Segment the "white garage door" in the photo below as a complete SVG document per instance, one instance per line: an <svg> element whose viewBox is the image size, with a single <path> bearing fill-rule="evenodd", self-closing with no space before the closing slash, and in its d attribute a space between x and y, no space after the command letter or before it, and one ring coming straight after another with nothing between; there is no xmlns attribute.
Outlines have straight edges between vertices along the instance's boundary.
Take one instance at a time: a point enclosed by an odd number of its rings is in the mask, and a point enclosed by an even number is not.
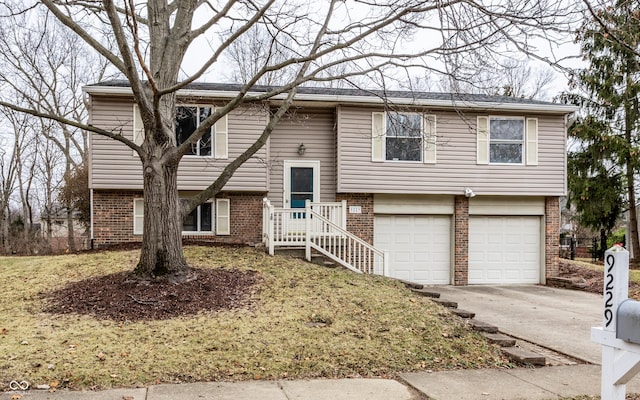
<svg viewBox="0 0 640 400"><path fill-rule="evenodd" d="M540 218L536 216L471 216L469 220L469 263L468 280L469 284L536 284L540 282L540 264L541 243Z"/></svg>
<svg viewBox="0 0 640 400"><path fill-rule="evenodd" d="M444 215L376 215L374 221L374 244L378 249L389 251L390 257L390 276L413 282L427 284L450 284L450 231L451 217Z"/></svg>

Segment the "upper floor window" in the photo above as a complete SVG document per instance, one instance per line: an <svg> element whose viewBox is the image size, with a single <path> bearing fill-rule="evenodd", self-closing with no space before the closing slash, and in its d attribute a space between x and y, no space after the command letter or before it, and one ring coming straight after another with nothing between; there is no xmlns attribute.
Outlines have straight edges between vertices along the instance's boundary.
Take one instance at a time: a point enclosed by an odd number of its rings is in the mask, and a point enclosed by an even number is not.
<svg viewBox="0 0 640 400"><path fill-rule="evenodd" d="M192 145L185 154L192 155L213 157L217 159L224 159L228 158L228 115L224 115L210 128L204 134L201 139ZM213 106L183 105L176 107L176 114L175 129L176 141L178 146L185 142L201 123L215 111ZM134 103L133 108L133 140L135 144L140 145L144 142L145 136L145 130L138 106ZM137 155L134 150L133 155Z"/></svg>
<svg viewBox="0 0 640 400"><path fill-rule="evenodd" d="M431 163L436 163L436 116L418 113L388 112L372 112L372 161L405 161Z"/></svg>
<svg viewBox="0 0 640 400"><path fill-rule="evenodd" d="M403 161L422 161L423 138L421 117L419 114L387 113L386 130L386 160Z"/></svg>
<svg viewBox="0 0 640 400"><path fill-rule="evenodd" d="M489 162L503 164L523 164L523 155L525 135L525 126L523 118L491 117L489 123Z"/></svg>
<svg viewBox="0 0 640 400"><path fill-rule="evenodd" d="M477 116L477 164L537 165L538 165L538 118L491 116Z"/></svg>
<svg viewBox="0 0 640 400"><path fill-rule="evenodd" d="M176 108L176 126L175 131L177 144L178 146L185 142L198 127L202 121L211 115L212 111L212 107L182 106ZM212 156L212 141L213 137L211 127L204 134L201 139L191 145L191 148L187 151L187 155Z"/></svg>

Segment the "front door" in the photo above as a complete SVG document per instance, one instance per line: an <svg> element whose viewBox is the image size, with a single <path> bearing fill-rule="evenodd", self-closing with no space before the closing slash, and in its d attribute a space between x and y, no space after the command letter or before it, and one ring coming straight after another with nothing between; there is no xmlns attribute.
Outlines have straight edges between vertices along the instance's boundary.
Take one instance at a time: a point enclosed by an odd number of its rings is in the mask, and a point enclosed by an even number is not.
<svg viewBox="0 0 640 400"><path fill-rule="evenodd" d="M320 201L319 196L319 161L284 161L284 208L305 208L306 201L316 202ZM305 212L297 212L290 215L287 227L287 232L303 232L305 229Z"/></svg>

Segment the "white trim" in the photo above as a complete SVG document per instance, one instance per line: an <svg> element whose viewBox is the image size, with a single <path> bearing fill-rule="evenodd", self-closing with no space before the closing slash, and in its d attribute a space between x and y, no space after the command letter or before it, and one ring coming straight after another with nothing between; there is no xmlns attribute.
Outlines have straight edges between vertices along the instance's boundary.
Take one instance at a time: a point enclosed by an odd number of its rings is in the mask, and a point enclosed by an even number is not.
<svg viewBox="0 0 640 400"><path fill-rule="evenodd" d="M230 235L230 231L231 227L230 222L230 199L216 199L215 210L215 217L216 225L215 227L216 231L216 235ZM226 204L226 213L221 213L220 209L222 204ZM226 220L226 230L221 227L223 220Z"/></svg>
<svg viewBox="0 0 640 400"><path fill-rule="evenodd" d="M487 160L489 165L525 165L526 156L527 128L527 119L522 116L513 116L493 115L489 115L487 121L487 139L488 143L487 154ZM522 136L522 140L514 140L496 139L496 142L510 144L508 143L521 144L522 148L521 157L521 161L518 163L509 163L491 162L491 146L492 142L491 133L491 120L521 120L523 124Z"/></svg>
<svg viewBox="0 0 640 400"><path fill-rule="evenodd" d="M90 188L90 239L93 240L94 238L94 195L93 188Z"/></svg>
<svg viewBox="0 0 640 400"><path fill-rule="evenodd" d="M297 93L295 99L301 101L315 101L348 104L386 104L407 105L431 107L444 107L458 109L472 109L514 111L525 111L554 114L565 114L572 113L578 110L578 106L552 103L546 104L481 102L429 99L419 99L408 97L389 97L383 98L374 96L338 95L304 94ZM225 99L231 99L237 97L237 91L205 90L182 89L177 92L177 96L184 97L216 98ZM131 87L112 86L83 86L83 92L90 94L132 95ZM288 93L283 93L270 98L270 100L284 100ZM247 97L264 95L264 92L250 92L246 93Z"/></svg>
<svg viewBox="0 0 640 400"><path fill-rule="evenodd" d="M526 118L525 125L525 130L526 142L525 151L526 155L525 160L526 165L538 165L539 155L538 143L539 131L539 123L537 118Z"/></svg>
<svg viewBox="0 0 640 400"><path fill-rule="evenodd" d="M133 211L132 209L133 216L133 235L143 235L144 217L144 198L133 198ZM140 205L141 202L140 210L143 213L140 215L136 213L136 205L137 201Z"/></svg>
<svg viewBox="0 0 640 400"><path fill-rule="evenodd" d="M144 219L144 198L133 198L133 235L143 235ZM214 219L217 217L214 213L214 208L213 201L209 200L204 203L208 203L212 204L212 218L211 222L212 230L204 231L200 230L192 231L181 231L183 236L211 235L215 235L214 228ZM201 205L198 205L195 210L197 210L197 224L199 229L201 228L200 226L201 220L200 222ZM136 214L136 203L140 204L140 208L141 214Z"/></svg>
<svg viewBox="0 0 640 400"><path fill-rule="evenodd" d="M283 185L283 208L291 208L289 200L290 194L290 171L292 167L309 168L313 168L313 197L312 202L320 202L320 160L307 160L303 161L297 160L284 160L283 163L284 170Z"/></svg>
<svg viewBox="0 0 640 400"><path fill-rule="evenodd" d="M175 107L177 112L177 108L181 108L194 107L197 109L197 123L196 130L200 125L200 108L211 108L211 113L215 113L215 106L211 104L203 103L187 103L177 102ZM184 157L191 158L209 158L214 159L215 147L215 125L210 128L210 142L211 154L207 155L195 154L185 154ZM199 144L202 139L206 135L203 135L196 143L198 147L198 152L200 152ZM181 146L181 143L177 143L177 136L176 141L177 146ZM176 135L175 129L173 134Z"/></svg>
<svg viewBox="0 0 640 400"><path fill-rule="evenodd" d="M437 164L437 118L435 114L423 114L422 119L423 145L423 163L428 164Z"/></svg>
<svg viewBox="0 0 640 400"><path fill-rule="evenodd" d="M216 159L228 159L228 114L224 114L212 127L213 130L212 135L212 148L213 146L212 156ZM216 108L214 106L213 111L215 112Z"/></svg>
<svg viewBox="0 0 640 400"><path fill-rule="evenodd" d="M489 116L477 116L476 127L476 163L479 165L489 165Z"/></svg>
<svg viewBox="0 0 640 400"><path fill-rule="evenodd" d="M200 235L215 235L214 228L214 221L215 217L214 212L214 205L212 200L208 200L203 203L199 205L194 209L196 212L196 229L198 230L192 231L181 231L183 236ZM201 206L206 203L211 204L211 213L212 211L211 220L211 230L203 231L201 227ZM185 200L189 198L187 198L180 198ZM182 222L182 223L184 227L184 222Z"/></svg>
<svg viewBox="0 0 640 400"><path fill-rule="evenodd" d="M386 112L372 112L371 143L371 162L384 162L386 159Z"/></svg>

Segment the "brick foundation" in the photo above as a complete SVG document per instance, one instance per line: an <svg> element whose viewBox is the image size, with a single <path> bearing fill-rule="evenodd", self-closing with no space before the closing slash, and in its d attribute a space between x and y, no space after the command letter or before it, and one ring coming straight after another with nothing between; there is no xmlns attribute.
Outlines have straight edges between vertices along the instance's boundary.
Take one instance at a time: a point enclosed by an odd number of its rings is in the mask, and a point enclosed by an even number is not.
<svg viewBox="0 0 640 400"><path fill-rule="evenodd" d="M547 197L545 200L545 262L545 279L552 276L557 276L559 273L559 254L560 214L560 201L559 197Z"/></svg>
<svg viewBox="0 0 640 400"><path fill-rule="evenodd" d="M94 247L101 247L125 243L138 242L142 241L142 235L133 235L133 204L134 198L142 198L142 192L130 191L109 192L105 191L93 191L93 231ZM265 194L259 193L222 193L217 198L230 198L230 214L231 230L230 235L183 235L184 240L224 243L247 244L255 244L261 242L262 226L262 200Z"/></svg>
<svg viewBox="0 0 640 400"><path fill-rule="evenodd" d="M350 232L369 243L373 245L374 225L374 210L373 208L374 198L373 194L341 193L343 194L336 194L336 201L347 200L347 212L349 206L361 206L361 214L355 214L347 213L347 229Z"/></svg>
<svg viewBox="0 0 640 400"><path fill-rule="evenodd" d="M468 243L469 237L469 199L464 196L456 196L454 208L454 285L468 285L468 251L469 247Z"/></svg>

